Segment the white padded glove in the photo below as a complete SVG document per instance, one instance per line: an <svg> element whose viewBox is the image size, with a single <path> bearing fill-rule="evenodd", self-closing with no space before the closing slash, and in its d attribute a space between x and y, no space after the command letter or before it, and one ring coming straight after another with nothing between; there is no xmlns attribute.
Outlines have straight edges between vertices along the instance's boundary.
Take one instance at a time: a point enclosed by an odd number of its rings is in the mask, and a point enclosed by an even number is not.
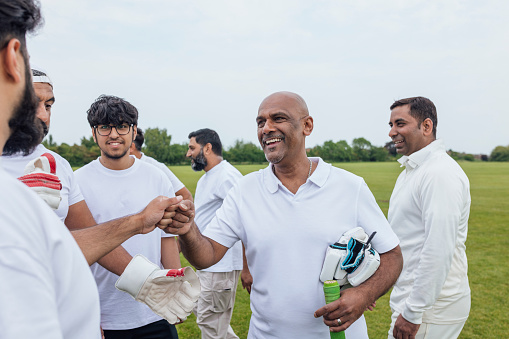
<svg viewBox="0 0 509 339"><path fill-rule="evenodd" d="M123 273L118 279L115 285L117 289L128 293L136 300L149 306L153 312L164 318L172 324L185 320L192 311L198 299L200 292L200 285L198 277L191 267L187 267L179 269L162 270L142 255L136 255L128 265Z"/></svg>
<svg viewBox="0 0 509 339"><path fill-rule="evenodd" d="M59 204L61 200L61 194L62 185L56 173L56 162L54 157L49 153L44 153L39 157L29 162L24 169L24 175L18 178L18 179L28 186L34 191L54 210L58 209Z"/></svg>
<svg viewBox="0 0 509 339"><path fill-rule="evenodd" d="M370 238L365 232L362 227L356 227L344 233L338 242L332 245L328 246L324 262L320 276L320 280L324 282L328 280L337 280L339 285L342 286L349 283L353 286L357 286L372 276L378 268L380 264L380 258L378 252L372 248L368 242Z"/></svg>

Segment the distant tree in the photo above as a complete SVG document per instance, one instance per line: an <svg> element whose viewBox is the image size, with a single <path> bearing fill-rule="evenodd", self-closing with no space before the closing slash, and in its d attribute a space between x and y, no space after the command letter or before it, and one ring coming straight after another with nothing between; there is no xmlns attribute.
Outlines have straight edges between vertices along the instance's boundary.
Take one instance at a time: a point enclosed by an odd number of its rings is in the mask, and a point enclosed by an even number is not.
<svg viewBox="0 0 509 339"><path fill-rule="evenodd" d="M384 148L388 151L389 155L393 156L397 156L397 151L395 145L393 141L389 141L391 142L387 142L384 146Z"/></svg>
<svg viewBox="0 0 509 339"><path fill-rule="evenodd" d="M499 146L495 147L491 153L490 157L490 161L509 161L509 145L507 146Z"/></svg>
<svg viewBox="0 0 509 339"><path fill-rule="evenodd" d="M147 155L152 157L161 162L168 164L171 162L171 150L170 146L171 140L171 135L168 135L166 129L152 128L147 128L144 135L145 137L145 144L144 151Z"/></svg>
<svg viewBox="0 0 509 339"><path fill-rule="evenodd" d="M468 161L475 161L475 159L474 155L470 154L466 154L463 156L463 160Z"/></svg>
<svg viewBox="0 0 509 339"><path fill-rule="evenodd" d="M170 164L174 165L181 164L186 164L190 163L190 159L186 158L186 154L188 149L188 145L187 143L184 143L180 144L171 144L170 147Z"/></svg>
<svg viewBox="0 0 509 339"><path fill-rule="evenodd" d="M242 140L236 140L234 146L233 146L226 150L223 150L223 157L230 162L235 163L251 162L252 163L262 163L266 161L265 155L263 151L258 146L251 142L247 142L247 143Z"/></svg>
<svg viewBox="0 0 509 339"><path fill-rule="evenodd" d="M341 140L337 142L334 142L331 140L324 142L323 146L316 146L308 151L309 156L317 156L322 158L323 160L333 162L346 162L351 161L352 157L352 149L345 140Z"/></svg>
<svg viewBox="0 0 509 339"><path fill-rule="evenodd" d="M362 138L358 138L354 139L352 143L353 155L354 160L363 161L370 161L371 155L371 148L372 146L370 142L364 138L360 137Z"/></svg>
<svg viewBox="0 0 509 339"><path fill-rule="evenodd" d="M52 147L56 147L57 145L54 141L52 136L50 133L47 138L46 137L42 143L46 148L50 149Z"/></svg>
<svg viewBox="0 0 509 339"><path fill-rule="evenodd" d="M86 137L82 137L81 140L81 145L87 148L87 149L91 149L92 147L97 146L96 142L94 141L93 136L91 136L87 139Z"/></svg>
<svg viewBox="0 0 509 339"><path fill-rule="evenodd" d="M383 147L371 147L370 152L370 161L376 162L380 162L385 161L388 159L389 153L387 149Z"/></svg>

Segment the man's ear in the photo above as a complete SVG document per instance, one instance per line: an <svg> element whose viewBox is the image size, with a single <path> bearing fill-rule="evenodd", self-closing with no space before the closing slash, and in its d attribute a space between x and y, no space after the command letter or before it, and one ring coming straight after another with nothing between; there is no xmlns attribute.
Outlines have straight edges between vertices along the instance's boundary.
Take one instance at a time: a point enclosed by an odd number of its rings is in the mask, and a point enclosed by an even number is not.
<svg viewBox="0 0 509 339"><path fill-rule="evenodd" d="M133 125L133 140L131 141L134 141L137 135L137 125Z"/></svg>
<svg viewBox="0 0 509 339"><path fill-rule="evenodd" d="M212 150L212 146L211 143L207 143L204 147L204 152L206 155L210 154Z"/></svg>
<svg viewBox="0 0 509 339"><path fill-rule="evenodd" d="M94 142L97 144L97 141L95 132L95 128L93 126L92 128L92 134Z"/></svg>
<svg viewBox="0 0 509 339"><path fill-rule="evenodd" d="M425 136L429 136L433 134L433 123L431 119L430 118L426 118L421 124L424 137Z"/></svg>
<svg viewBox="0 0 509 339"><path fill-rule="evenodd" d="M9 41L7 45L2 52L3 56L3 64L2 66L7 77L10 80L17 83L23 81L24 66L24 59L21 50L21 42L17 39L14 38ZM29 67L29 65L25 65L25 67Z"/></svg>
<svg viewBox="0 0 509 339"><path fill-rule="evenodd" d="M313 130L314 122L313 123L313 118L310 116L304 118L304 128L303 132L305 136L309 136Z"/></svg>

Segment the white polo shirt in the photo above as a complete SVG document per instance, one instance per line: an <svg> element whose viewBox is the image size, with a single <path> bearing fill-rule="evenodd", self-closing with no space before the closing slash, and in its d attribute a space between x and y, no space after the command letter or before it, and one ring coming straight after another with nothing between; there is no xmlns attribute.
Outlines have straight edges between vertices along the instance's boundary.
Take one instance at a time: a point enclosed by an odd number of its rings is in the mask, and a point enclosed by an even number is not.
<svg viewBox="0 0 509 339"><path fill-rule="evenodd" d="M459 165L446 152L443 140L436 140L424 148L408 156L404 156L398 160L405 168L398 178L390 200L388 219L393 229L400 239L404 263L402 272L392 291L390 300L391 308L395 314L401 313L406 320L416 324L424 323L449 324L465 321L468 317L470 306L470 291L467 274L467 258L465 254L470 204L469 180Z"/></svg>
<svg viewBox="0 0 509 339"><path fill-rule="evenodd" d="M58 338L79 339L100 338L99 298L96 285L85 258L70 232L43 200L26 186L0 169L0 223L1 227L0 244L0 317L0 338L27 338L54 339Z"/></svg>
<svg viewBox="0 0 509 339"><path fill-rule="evenodd" d="M171 170L164 164L151 157L147 156L142 152L141 151L142 156L141 156L140 160L153 165L157 167L162 170L169 179L171 181L174 191L177 192L186 186L179 180Z"/></svg>
<svg viewBox="0 0 509 339"><path fill-rule="evenodd" d="M301 186L296 194L291 193L272 172L272 164L262 170L246 175L231 189L215 217L205 230L204 235L227 247L231 247L240 239L245 245L248 264L253 278L251 297L252 314L248 338L329 338L329 329L321 318L315 319L314 312L325 305L323 286L319 278L327 247L338 240L344 232L361 225L369 235L376 230L372 245L382 254L397 246L399 242L363 179L348 172L330 165L319 158L310 158L319 164L306 183ZM366 321L362 317L346 331L347 338L367 338Z"/></svg>
<svg viewBox="0 0 509 339"><path fill-rule="evenodd" d="M20 153L9 156L2 156L2 164L4 169L12 176L16 178L24 175L25 166L31 161L48 152L54 156L56 163L56 174L59 178L62 184L61 197L62 199L57 210L54 211L64 223L68 213L69 206L73 205L78 202L84 200L83 196L77 183L74 176L74 173L68 161L55 152L49 150L40 143L31 154L24 156Z"/></svg>
<svg viewBox="0 0 509 339"><path fill-rule="evenodd" d="M195 194L195 208L196 212L195 221L198 227L202 233L215 215L218 208L220 208L229 190L235 185L242 175L237 169L225 160L223 160L203 175L198 181ZM230 272L234 270L242 270L243 266L242 249L242 243L239 241L229 249L221 260L216 264L208 268L201 270L208 272Z"/></svg>

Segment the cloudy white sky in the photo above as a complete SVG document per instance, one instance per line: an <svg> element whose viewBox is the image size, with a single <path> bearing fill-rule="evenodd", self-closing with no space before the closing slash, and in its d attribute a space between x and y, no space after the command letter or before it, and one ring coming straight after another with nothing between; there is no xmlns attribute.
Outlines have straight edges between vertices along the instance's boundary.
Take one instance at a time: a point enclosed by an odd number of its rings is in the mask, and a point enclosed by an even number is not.
<svg viewBox="0 0 509 339"><path fill-rule="evenodd" d="M458 151L489 154L496 145L509 145L509 94L509 2L489 0L448 1L368 0L306 1L296 0L232 1L223 0L183 1L170 0L118 1L92 0L42 0L45 25L29 42L31 62L45 69L52 78L56 97L50 132L57 143L79 143L82 136L91 136L85 112L98 95L109 94L125 98L140 110L139 126L166 128L174 143L187 142L188 132L205 127L216 129L227 147L239 139L257 143L255 117L261 100L272 92L284 90L297 92L306 100L316 125L307 141L307 146L312 147L327 140L352 142L354 138L363 137L380 147L388 141L389 107L394 100L412 96L426 96L435 102L439 114L438 136L444 139L448 148Z"/></svg>

